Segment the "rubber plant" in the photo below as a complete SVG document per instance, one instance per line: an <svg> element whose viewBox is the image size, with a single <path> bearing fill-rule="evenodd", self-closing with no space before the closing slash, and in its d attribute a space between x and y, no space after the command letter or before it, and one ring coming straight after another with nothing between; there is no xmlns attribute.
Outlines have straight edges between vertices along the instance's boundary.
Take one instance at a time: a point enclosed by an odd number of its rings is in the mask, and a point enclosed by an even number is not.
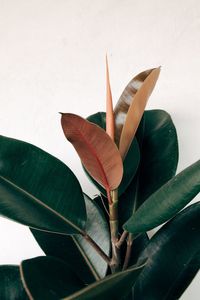
<svg viewBox="0 0 200 300"><path fill-rule="evenodd" d="M64 134L68 141L72 143L80 158L86 174L97 187L100 193L91 199L83 192L77 178L65 164L56 158L31 144L4 136L0 136L0 212L3 216L30 227L32 234L44 252L44 256L24 260L20 265L4 265L0 267L0 299L42 299L125 299L144 300L178 299L198 272L200 264L200 203L197 202L183 209L200 191L200 161L196 162L176 175L178 159L178 146L176 130L169 114L162 110L144 110L158 78L161 68L150 69L139 74L128 83L113 111L108 65L106 60L106 83L107 96L106 113L99 112L85 119L77 115L69 113L61 113L61 123ZM159 229L150 239L148 232L160 225Z"/></svg>

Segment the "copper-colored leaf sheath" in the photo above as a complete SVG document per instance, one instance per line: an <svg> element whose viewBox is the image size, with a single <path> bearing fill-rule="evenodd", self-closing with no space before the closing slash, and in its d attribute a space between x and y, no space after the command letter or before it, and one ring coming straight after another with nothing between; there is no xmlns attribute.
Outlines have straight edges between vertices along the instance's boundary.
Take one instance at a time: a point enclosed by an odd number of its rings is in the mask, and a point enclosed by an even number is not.
<svg viewBox="0 0 200 300"><path fill-rule="evenodd" d="M160 67L154 69L148 70L137 75L128 85L119 100L116 107L115 112L115 122L116 130L115 128L116 138L116 142L119 146L119 150L123 159L124 159L132 141L138 127L148 100L154 88L158 78L160 71Z"/></svg>
<svg viewBox="0 0 200 300"><path fill-rule="evenodd" d="M114 143L104 130L77 115L67 113L62 115L61 122L64 133L67 139L72 143L78 154L84 166L92 177L100 184L106 189L108 195L108 199L111 204L110 191L116 189L119 185L121 181L123 173L123 165L121 157L119 151Z"/></svg>
<svg viewBox="0 0 200 300"><path fill-rule="evenodd" d="M109 71L107 55L106 57L106 131L107 133L111 138L114 142L114 116L113 109L112 96L110 84Z"/></svg>
<svg viewBox="0 0 200 300"><path fill-rule="evenodd" d="M154 69L151 69L144 71L135 76L128 84L125 88L118 101L116 105L114 110L115 122L115 141L118 146L120 146L119 145L122 129L124 125L127 113L131 104L132 104L133 99L137 92L141 87L143 83L145 80Z"/></svg>

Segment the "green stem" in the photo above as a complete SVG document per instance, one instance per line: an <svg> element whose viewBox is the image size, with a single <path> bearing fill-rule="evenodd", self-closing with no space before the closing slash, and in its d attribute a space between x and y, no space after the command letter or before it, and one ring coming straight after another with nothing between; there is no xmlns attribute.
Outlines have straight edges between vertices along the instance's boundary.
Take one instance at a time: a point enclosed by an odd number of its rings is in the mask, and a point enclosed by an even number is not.
<svg viewBox="0 0 200 300"><path fill-rule="evenodd" d="M125 241L129 233L126 231L124 231L121 236L117 243L116 242L116 247L119 248L120 248Z"/></svg>
<svg viewBox="0 0 200 300"><path fill-rule="evenodd" d="M111 194L112 204L109 204L110 225L111 238L112 250L112 256L110 265L112 274L118 271L119 271L120 265L120 251L118 247L116 245L118 241L118 226L119 228L118 221L118 192L119 191L115 190L111 192Z"/></svg>
<svg viewBox="0 0 200 300"><path fill-rule="evenodd" d="M132 248L133 240L134 239L132 234L129 234L127 242L127 246L126 251L124 262L122 270L126 270L128 268L130 259L131 257L131 252Z"/></svg>

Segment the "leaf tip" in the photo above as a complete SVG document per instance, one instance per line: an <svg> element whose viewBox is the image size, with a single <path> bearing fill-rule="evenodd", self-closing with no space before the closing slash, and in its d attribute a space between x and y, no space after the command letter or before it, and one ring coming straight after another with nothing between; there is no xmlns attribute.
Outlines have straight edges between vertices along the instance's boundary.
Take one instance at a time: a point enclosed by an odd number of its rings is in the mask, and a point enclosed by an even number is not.
<svg viewBox="0 0 200 300"><path fill-rule="evenodd" d="M154 69L157 70L157 71L159 75L162 67L163 66L159 66L156 68Z"/></svg>
<svg viewBox="0 0 200 300"><path fill-rule="evenodd" d="M114 117L113 110L112 95L110 83L109 72L108 60L107 55L106 53L106 130L107 134L111 137L112 140L114 140Z"/></svg>

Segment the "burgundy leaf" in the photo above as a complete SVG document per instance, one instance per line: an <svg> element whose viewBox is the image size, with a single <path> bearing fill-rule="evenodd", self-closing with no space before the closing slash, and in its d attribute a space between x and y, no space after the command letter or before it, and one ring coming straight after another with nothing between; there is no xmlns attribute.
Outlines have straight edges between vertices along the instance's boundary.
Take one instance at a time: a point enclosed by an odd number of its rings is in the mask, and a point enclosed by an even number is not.
<svg viewBox="0 0 200 300"><path fill-rule="evenodd" d="M84 166L87 170L90 175L101 185L106 189L108 197L109 202L112 202L110 198L110 192L118 187L121 181L123 173L123 166L121 157L116 145L114 143L104 130L92 123L75 114L66 113L62 115L61 122L64 133L67 139L72 143L78 154Z"/></svg>

